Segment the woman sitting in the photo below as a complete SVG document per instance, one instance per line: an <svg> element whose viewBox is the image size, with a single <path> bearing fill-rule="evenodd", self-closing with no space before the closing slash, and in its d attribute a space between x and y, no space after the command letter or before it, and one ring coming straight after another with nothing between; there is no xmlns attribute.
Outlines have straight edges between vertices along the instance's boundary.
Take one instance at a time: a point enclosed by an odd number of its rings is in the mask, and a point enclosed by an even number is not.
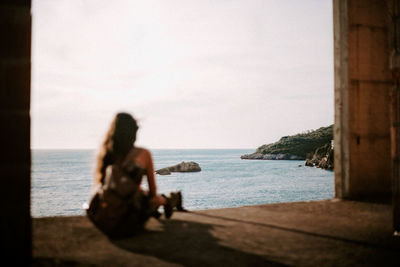
<svg viewBox="0 0 400 267"><path fill-rule="evenodd" d="M151 154L147 149L134 146L138 127L135 119L129 113L118 113L112 122L99 151L97 166L94 178L95 192L91 200L87 213L89 217L97 227L111 237L125 237L131 235L139 229L143 227L144 223L152 216L157 218L161 215L157 210L159 206L164 206L165 218L170 218L174 209L183 210L182 205L182 197L180 192L172 192L169 197L157 194L157 188L154 173L153 163ZM144 191L141 187L143 175L147 177L149 191Z"/></svg>

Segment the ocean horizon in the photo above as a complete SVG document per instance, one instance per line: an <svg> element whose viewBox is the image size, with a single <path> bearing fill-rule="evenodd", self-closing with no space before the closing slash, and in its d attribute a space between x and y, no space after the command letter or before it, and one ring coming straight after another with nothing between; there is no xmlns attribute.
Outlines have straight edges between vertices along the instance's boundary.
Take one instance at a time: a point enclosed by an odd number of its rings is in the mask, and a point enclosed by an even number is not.
<svg viewBox="0 0 400 267"><path fill-rule="evenodd" d="M194 210L224 208L275 203L329 199L334 196L334 185L333 172L304 166L305 160L240 160L241 155L254 152L254 148L250 149L173 149L166 148L162 149L151 149L155 170L177 164L183 161L196 161L203 171L194 173L173 173L167 176L155 175L159 194L178 190L182 191L185 209ZM84 215L84 210L81 206L89 201L92 185L92 178L95 166L97 149L32 149L32 181L31 196L32 200L31 211L33 217ZM143 180L143 189L147 188L146 179Z"/></svg>

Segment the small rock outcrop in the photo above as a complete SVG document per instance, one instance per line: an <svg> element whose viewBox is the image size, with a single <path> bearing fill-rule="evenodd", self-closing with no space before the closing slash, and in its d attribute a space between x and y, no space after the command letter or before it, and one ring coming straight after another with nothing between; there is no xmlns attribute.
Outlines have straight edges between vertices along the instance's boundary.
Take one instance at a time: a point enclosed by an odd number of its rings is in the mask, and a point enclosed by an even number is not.
<svg viewBox="0 0 400 267"><path fill-rule="evenodd" d="M331 143L327 143L327 144L323 146L316 149L313 155L306 159L306 161L305 166L316 167L328 170L333 170L334 168L334 155L333 153L334 151L332 147Z"/></svg>
<svg viewBox="0 0 400 267"><path fill-rule="evenodd" d="M190 162L182 162L179 164L173 166L167 167L157 170L156 169L156 174L163 175L168 175L172 173L173 172L199 172L202 170L201 169L198 163L192 161Z"/></svg>

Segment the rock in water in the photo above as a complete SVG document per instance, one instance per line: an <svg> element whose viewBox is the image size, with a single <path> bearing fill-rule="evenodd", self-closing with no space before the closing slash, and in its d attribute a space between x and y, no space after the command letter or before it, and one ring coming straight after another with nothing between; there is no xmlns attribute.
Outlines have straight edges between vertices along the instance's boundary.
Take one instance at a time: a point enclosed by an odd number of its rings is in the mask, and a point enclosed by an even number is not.
<svg viewBox="0 0 400 267"><path fill-rule="evenodd" d="M317 148L312 156L307 159L306 160L305 166L316 167L329 170L333 170L334 168L334 150L332 147L331 143L328 143L323 146L318 148Z"/></svg>
<svg viewBox="0 0 400 267"><path fill-rule="evenodd" d="M156 173L160 175L169 175L172 173L167 169L169 168L162 168L164 169L157 170Z"/></svg>
<svg viewBox="0 0 400 267"><path fill-rule="evenodd" d="M156 174L163 175L168 175L172 173L170 172L200 172L201 170L201 169L198 163L194 162L190 161L192 162L182 162L179 164L172 166L156 170Z"/></svg>

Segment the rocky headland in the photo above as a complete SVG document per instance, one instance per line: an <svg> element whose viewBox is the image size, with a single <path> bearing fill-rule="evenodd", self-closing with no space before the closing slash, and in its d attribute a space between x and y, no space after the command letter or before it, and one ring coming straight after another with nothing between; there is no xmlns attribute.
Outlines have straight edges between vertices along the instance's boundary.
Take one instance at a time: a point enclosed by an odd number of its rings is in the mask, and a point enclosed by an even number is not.
<svg viewBox="0 0 400 267"><path fill-rule="evenodd" d="M333 125L322 127L316 130L306 132L290 136L284 136L277 142L260 146L254 153L250 154L242 155L240 159L259 160L306 160L306 166L313 166L328 169L333 169L333 149L331 144L333 139Z"/></svg>
<svg viewBox="0 0 400 267"><path fill-rule="evenodd" d="M173 172L199 172L202 170L201 169L198 163L192 161L188 162L183 162L185 161L173 166L167 167L157 170L156 169L156 174L163 175L169 175Z"/></svg>

